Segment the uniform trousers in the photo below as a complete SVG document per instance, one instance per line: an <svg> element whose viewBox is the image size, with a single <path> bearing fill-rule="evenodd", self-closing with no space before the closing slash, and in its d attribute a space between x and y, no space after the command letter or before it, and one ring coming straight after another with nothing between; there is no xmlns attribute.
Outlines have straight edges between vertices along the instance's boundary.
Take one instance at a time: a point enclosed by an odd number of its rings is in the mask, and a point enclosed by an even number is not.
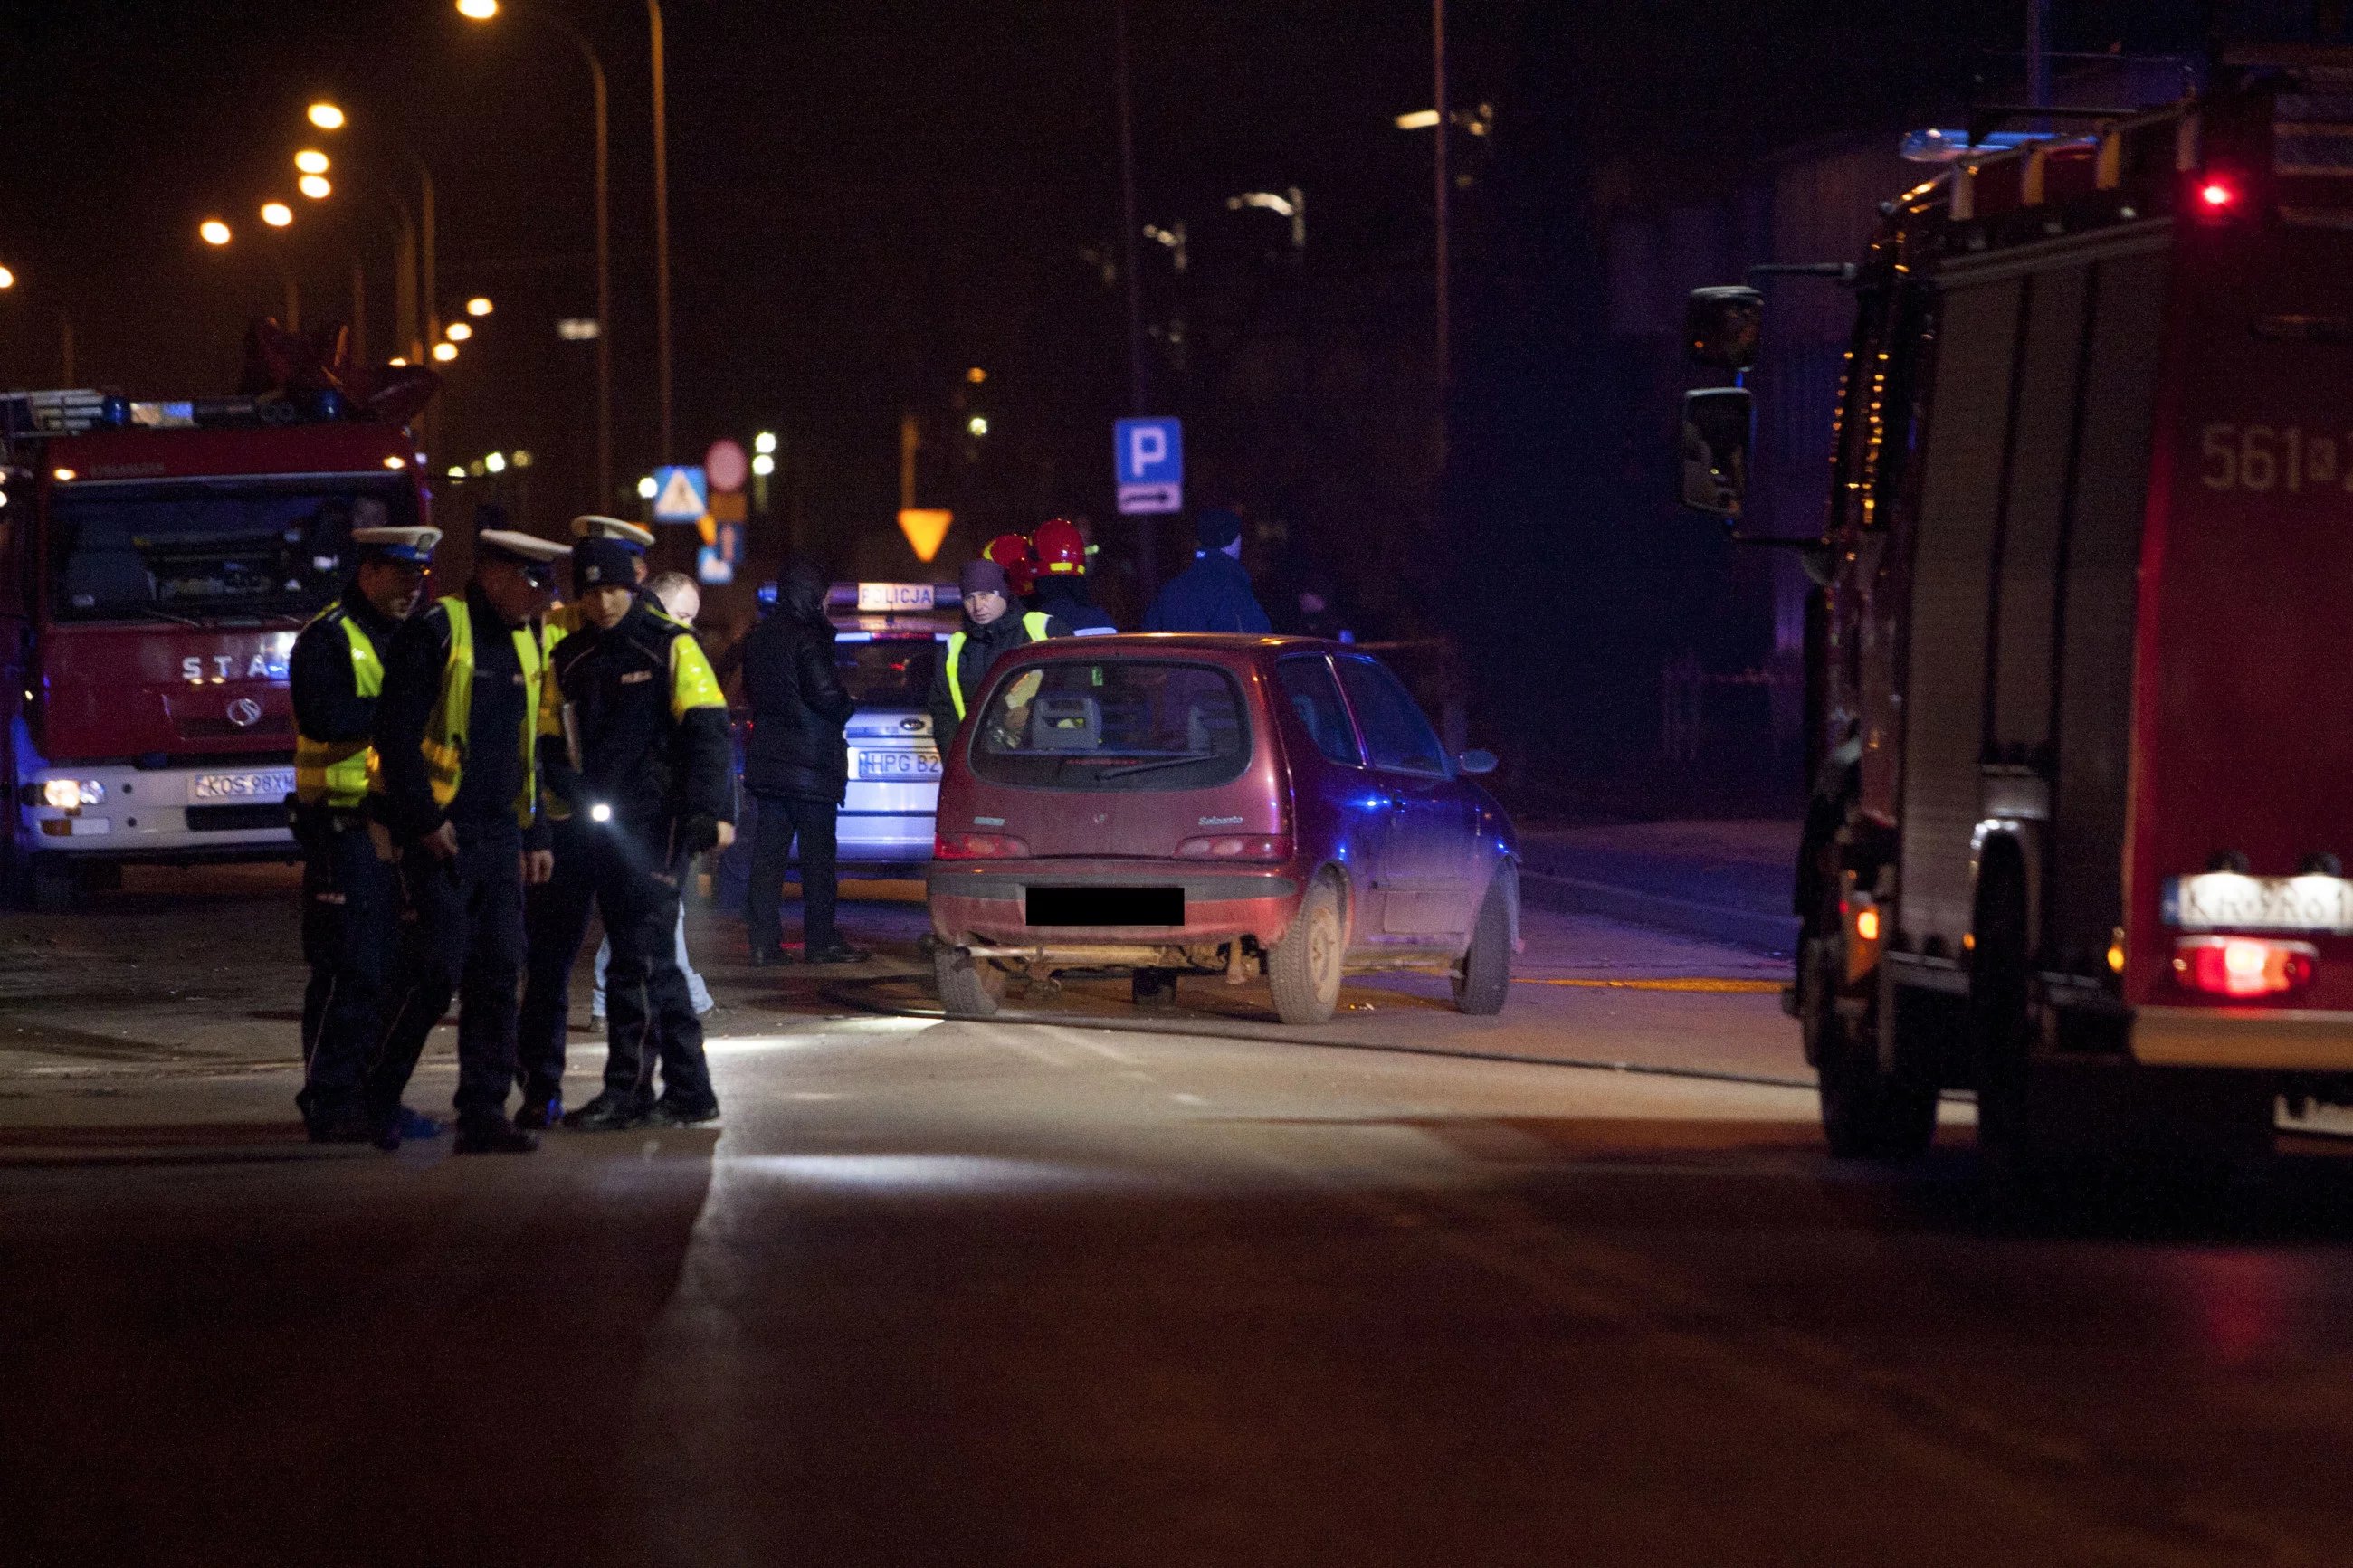
<svg viewBox="0 0 2353 1568"><path fill-rule="evenodd" d="M367 1075L382 1037L399 922L400 895L395 865L378 857L364 818L355 814L328 819L322 812L315 826L306 824L307 854L303 879L302 947L310 971L301 1026L306 1079L297 1100L306 1121L316 1123L361 1110Z"/></svg>
<svg viewBox="0 0 2353 1568"><path fill-rule="evenodd" d="M527 942L526 977L520 1016L520 1077L526 1103L558 1096L565 1068L570 973L583 943L596 889L590 851L596 825L565 820L554 826L554 868L549 881L528 889L524 910Z"/></svg>
<svg viewBox="0 0 2353 1568"><path fill-rule="evenodd" d="M838 804L833 801L759 793L746 905L747 933L753 952L769 952L782 945L780 902L784 877L796 837L798 841L805 951L817 951L839 941L835 924L838 892Z"/></svg>
<svg viewBox="0 0 2353 1568"><path fill-rule="evenodd" d="M400 869L406 897L403 918L408 981L385 1030L383 1053L367 1086L371 1111L388 1115L453 995L459 999L459 1082L453 1103L460 1120L501 1116L516 1077L517 1037L516 995L524 953L520 829L510 816L456 823L459 852L445 862L417 846L404 849Z"/></svg>
<svg viewBox="0 0 2353 1568"><path fill-rule="evenodd" d="M688 858L671 853L666 824L615 822L590 834L587 858L594 891L613 949L607 981L608 1056L603 1079L607 1094L641 1106L652 1103L656 1064L659 1064L663 1098L686 1108L707 1109L716 1105L704 1052L702 1030L673 951L681 904L678 879Z"/></svg>

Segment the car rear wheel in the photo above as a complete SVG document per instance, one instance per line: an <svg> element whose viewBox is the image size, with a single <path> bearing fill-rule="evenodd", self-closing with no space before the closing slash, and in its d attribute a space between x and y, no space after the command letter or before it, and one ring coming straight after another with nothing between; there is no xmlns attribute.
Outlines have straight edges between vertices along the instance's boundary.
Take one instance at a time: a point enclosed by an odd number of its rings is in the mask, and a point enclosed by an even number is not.
<svg viewBox="0 0 2353 1568"><path fill-rule="evenodd" d="M1323 876L1312 885L1288 929L1268 956L1267 970L1278 1015L1286 1025L1314 1025L1329 1021L1336 1008L1345 958L1345 927L1341 893L1331 878Z"/></svg>
<svg viewBox="0 0 2353 1568"><path fill-rule="evenodd" d="M1461 968L1451 982L1457 1010L1471 1016L1493 1016L1501 1013L1509 992L1511 959L1511 923L1509 900L1504 872L1499 872L1490 884L1477 918Z"/></svg>
<svg viewBox="0 0 2353 1568"><path fill-rule="evenodd" d="M954 946L941 946L934 954L936 986L944 1009L951 1016L986 1017L996 1013L1002 1004L1007 985L1007 973L993 961L975 958Z"/></svg>

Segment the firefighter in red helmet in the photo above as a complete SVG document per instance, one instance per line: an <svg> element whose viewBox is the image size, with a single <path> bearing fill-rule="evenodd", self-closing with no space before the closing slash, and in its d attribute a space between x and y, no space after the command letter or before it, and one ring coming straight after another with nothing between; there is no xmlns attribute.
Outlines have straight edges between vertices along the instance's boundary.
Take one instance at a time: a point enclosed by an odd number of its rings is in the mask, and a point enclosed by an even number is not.
<svg viewBox="0 0 2353 1568"><path fill-rule="evenodd" d="M1039 583L1036 607L1063 621L1076 636L1106 635L1119 630L1111 618L1091 600L1087 573L1088 544L1079 526L1068 519L1056 517L1039 525L1031 539Z"/></svg>
<svg viewBox="0 0 2353 1568"><path fill-rule="evenodd" d="M984 556L1004 568L1013 597L1025 600L1034 588L1036 571L1029 540L1020 534L1009 532L994 538L984 550Z"/></svg>

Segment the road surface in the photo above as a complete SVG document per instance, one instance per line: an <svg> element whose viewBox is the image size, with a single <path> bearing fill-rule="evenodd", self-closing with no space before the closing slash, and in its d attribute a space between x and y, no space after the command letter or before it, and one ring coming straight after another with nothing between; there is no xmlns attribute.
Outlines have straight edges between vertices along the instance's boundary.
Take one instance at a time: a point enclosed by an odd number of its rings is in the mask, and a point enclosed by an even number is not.
<svg viewBox="0 0 2353 1568"><path fill-rule="evenodd" d="M694 933L726 1011L712 1050L727 1118L718 1131L558 1136L524 1159L311 1148L293 1135L288 1038L258 984L133 893L47 932L93 956L49 967L47 1008L13 1000L0 1096L0 1518L12 1563L1588 1564L2321 1563L2352 1561L2353 1179L2336 1142L2298 1137L2270 1184L2213 1194L2126 1187L2032 1217L1995 1209L1978 1189L1967 1106L1952 1105L1930 1159L1892 1173L1827 1161L1771 966L1750 955L1557 915L1531 924L1531 964L1525 983L1501 1021L1455 1018L1426 981L1365 988L1316 1044L1284 1038L1215 983L1182 1014L1222 1033L1136 1032L1084 986L1036 1001L1065 1023L944 1023L885 1015L911 933L903 907L858 906L849 922L886 946L871 987L741 967L723 924ZM274 893L227 889L208 923L274 942ZM70 975L111 965L152 977L110 1013ZM439 1101L452 1075L437 1052L411 1099Z"/></svg>

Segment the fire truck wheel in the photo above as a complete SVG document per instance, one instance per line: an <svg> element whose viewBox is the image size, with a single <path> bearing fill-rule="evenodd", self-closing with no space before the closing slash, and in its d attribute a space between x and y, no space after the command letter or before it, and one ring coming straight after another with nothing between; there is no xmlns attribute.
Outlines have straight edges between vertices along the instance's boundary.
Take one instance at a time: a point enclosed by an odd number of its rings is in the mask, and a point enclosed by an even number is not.
<svg viewBox="0 0 2353 1568"><path fill-rule="evenodd" d="M1918 1158L1933 1139L1937 1104L1936 1086L1908 1073L1883 1072L1870 1032L1854 1030L1836 1008L1844 956L1835 937L1808 943L1815 954L1801 1008L1809 1055L1815 1061L1824 1135L1833 1158L1896 1161Z"/></svg>
<svg viewBox="0 0 2353 1568"><path fill-rule="evenodd" d="M1007 985L1007 973L992 960L976 959L952 946L941 946L934 953L935 978L944 1009L952 1016L984 1017L995 1014L1002 1004Z"/></svg>

